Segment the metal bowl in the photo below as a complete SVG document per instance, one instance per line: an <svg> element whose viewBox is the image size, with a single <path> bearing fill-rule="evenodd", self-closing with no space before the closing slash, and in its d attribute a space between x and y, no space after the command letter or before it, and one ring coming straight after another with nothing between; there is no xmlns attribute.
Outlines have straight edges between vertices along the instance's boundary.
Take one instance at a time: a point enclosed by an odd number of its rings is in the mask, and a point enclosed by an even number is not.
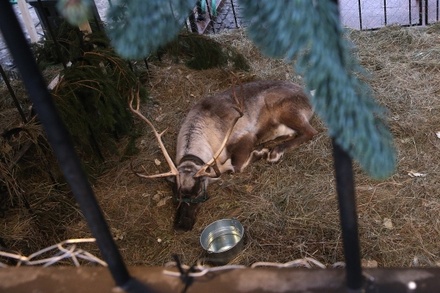
<svg viewBox="0 0 440 293"><path fill-rule="evenodd" d="M209 260L218 263L227 263L241 251L243 246L244 230L243 226L238 220L232 219L221 219L210 224L201 232L200 241L201 245L206 252Z"/></svg>

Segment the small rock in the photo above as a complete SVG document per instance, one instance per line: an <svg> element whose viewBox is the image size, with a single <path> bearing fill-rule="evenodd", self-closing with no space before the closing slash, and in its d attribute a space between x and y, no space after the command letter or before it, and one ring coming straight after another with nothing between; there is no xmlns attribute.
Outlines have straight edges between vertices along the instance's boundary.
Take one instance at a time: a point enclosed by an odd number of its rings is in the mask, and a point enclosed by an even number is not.
<svg viewBox="0 0 440 293"><path fill-rule="evenodd" d="M383 224L386 229L391 229L389 230L393 229L393 225L392 220L388 218L384 218L383 223Z"/></svg>

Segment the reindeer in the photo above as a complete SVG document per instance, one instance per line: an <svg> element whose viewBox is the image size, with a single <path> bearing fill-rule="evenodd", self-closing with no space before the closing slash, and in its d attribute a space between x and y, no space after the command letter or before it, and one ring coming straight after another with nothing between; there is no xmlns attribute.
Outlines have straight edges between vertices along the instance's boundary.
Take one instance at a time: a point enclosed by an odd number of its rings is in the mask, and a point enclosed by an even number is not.
<svg viewBox="0 0 440 293"><path fill-rule="evenodd" d="M130 101L130 109L151 127L157 139L164 156L171 170L163 174L147 175L136 171L137 176L145 178L152 178L167 177L172 179L174 196L178 204L174 225L175 229L187 231L193 229L199 204L207 199L207 187L210 182L219 178L222 173L229 172L242 172L250 163L263 158L270 163L275 163L279 161L286 150L293 149L312 139L317 132L309 123L313 112L307 96L299 86L290 82L282 81L257 81L232 87L226 91L204 98L194 105L185 118L178 133L175 164L168 153L161 139L164 132L158 133L153 125L139 110L139 94L137 98L137 105L133 106L134 94Z"/></svg>

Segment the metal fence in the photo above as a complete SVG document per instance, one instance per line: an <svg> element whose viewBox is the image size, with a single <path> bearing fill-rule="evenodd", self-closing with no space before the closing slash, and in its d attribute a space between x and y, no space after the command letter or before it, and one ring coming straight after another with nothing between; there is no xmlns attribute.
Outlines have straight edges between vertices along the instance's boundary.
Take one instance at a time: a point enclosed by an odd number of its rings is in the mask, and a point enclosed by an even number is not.
<svg viewBox="0 0 440 293"><path fill-rule="evenodd" d="M340 0L340 11L342 23L346 26L354 29L365 30L379 29L379 28L390 25L409 26L419 26L428 25L439 21L439 4L440 0L357 0Z"/></svg>

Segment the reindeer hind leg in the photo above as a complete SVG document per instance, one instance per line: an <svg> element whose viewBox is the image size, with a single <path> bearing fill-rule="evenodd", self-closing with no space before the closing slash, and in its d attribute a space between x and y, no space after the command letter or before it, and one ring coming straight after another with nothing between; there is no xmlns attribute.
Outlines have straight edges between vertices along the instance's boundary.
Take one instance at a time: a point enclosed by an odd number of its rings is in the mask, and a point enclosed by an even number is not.
<svg viewBox="0 0 440 293"><path fill-rule="evenodd" d="M297 148L302 144L310 140L318 133L310 124L307 119L304 119L300 125L296 123L291 123L294 125L285 125L295 130L297 134L291 138L282 142L274 147L270 152L267 157L267 161L270 163L276 163L280 160L283 155L285 151Z"/></svg>

